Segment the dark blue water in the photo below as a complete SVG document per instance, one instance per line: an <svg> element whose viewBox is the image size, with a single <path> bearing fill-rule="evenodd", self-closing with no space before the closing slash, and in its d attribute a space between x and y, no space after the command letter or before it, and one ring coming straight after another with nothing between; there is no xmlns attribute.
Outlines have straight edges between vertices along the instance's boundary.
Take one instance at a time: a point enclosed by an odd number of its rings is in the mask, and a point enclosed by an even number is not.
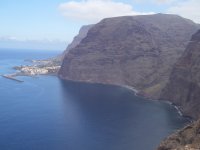
<svg viewBox="0 0 200 150"><path fill-rule="evenodd" d="M179 116L178 112L171 106L167 104L159 102L146 100L142 98L136 97L132 91L120 87L95 84L74 83L60 80L54 76L40 76L35 78L27 77L19 77L26 82L22 83L16 82L0 77L0 149L3 150L151 150L155 149L161 140L175 130L183 126L188 121ZM36 59L46 58L58 54L58 52L43 52L33 51L29 52L21 51L6 51L0 50L0 73L14 72L11 68L13 65L28 63L23 61L25 59L38 58Z"/></svg>

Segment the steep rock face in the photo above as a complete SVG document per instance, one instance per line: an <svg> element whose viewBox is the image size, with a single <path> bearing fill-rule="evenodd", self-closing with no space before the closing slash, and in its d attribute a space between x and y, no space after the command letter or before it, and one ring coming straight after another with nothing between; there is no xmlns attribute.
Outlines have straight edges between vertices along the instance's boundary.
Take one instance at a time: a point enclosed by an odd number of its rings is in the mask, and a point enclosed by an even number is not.
<svg viewBox="0 0 200 150"><path fill-rule="evenodd" d="M82 26L79 31L78 35L75 36L72 42L68 45L66 49L62 54L57 57L57 59L61 60L61 62L64 58L67 52L77 46L81 41L83 39L87 36L88 31L92 28L93 25L84 25L86 26Z"/></svg>
<svg viewBox="0 0 200 150"><path fill-rule="evenodd" d="M193 123L187 126L181 130L173 134L164 140L160 145L157 150L199 150L200 148L200 120L198 121Z"/></svg>
<svg viewBox="0 0 200 150"><path fill-rule="evenodd" d="M191 40L185 51L182 56L175 65L172 72L170 76L170 80L166 87L163 91L161 95L161 98L168 100L169 100L177 105L181 108L185 115L187 115L191 116L196 119L200 117L200 30L195 34L193 35Z"/></svg>
<svg viewBox="0 0 200 150"><path fill-rule="evenodd" d="M74 48L69 51L65 57L58 75L64 79L79 81L90 82L105 83L109 84L126 85L134 87L138 89L147 96L158 98L161 90L165 85L167 81L173 65L183 52L188 41L193 33L196 32L199 26L191 21L175 15L155 14L157 15L133 16L110 18L102 20L101 22L93 26L89 31L86 37Z"/></svg>
<svg viewBox="0 0 200 150"><path fill-rule="evenodd" d="M66 51L70 51L69 50L75 47L80 43L82 39L86 37L88 32L93 26L94 25L84 25L86 26L82 26L79 31L78 35L74 37L73 41L68 45Z"/></svg>
<svg viewBox="0 0 200 150"><path fill-rule="evenodd" d="M56 57L50 58L44 60L37 60L39 61L34 60L37 62L43 62L41 61L45 62L43 63L43 67L55 66L59 65L59 66L61 65L63 60L65 56L68 52L71 49L75 47L80 43L82 39L86 37L88 32L93 25L84 25L86 26L82 26L79 31L78 35L76 35L71 43L67 46L66 50L64 50L64 52L57 56Z"/></svg>

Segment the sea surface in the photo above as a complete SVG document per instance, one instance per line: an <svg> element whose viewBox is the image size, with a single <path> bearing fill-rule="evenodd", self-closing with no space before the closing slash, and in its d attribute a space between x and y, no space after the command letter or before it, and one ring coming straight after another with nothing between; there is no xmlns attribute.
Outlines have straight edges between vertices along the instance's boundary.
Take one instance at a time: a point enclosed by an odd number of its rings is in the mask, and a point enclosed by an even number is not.
<svg viewBox="0 0 200 150"><path fill-rule="evenodd" d="M146 100L143 98L135 96L133 91L120 87L107 85L95 84L78 83L67 81L63 81L54 76L39 76L35 77L17 77L25 82L20 83L0 77L0 149L3 150L154 150L162 139L174 131L180 128L188 122L186 118L181 117L173 106L162 102ZM32 59L39 59L51 57L61 53L57 51L6 50L0 49L0 74L9 73L14 73L13 66L25 64L31 63L23 60Z"/></svg>

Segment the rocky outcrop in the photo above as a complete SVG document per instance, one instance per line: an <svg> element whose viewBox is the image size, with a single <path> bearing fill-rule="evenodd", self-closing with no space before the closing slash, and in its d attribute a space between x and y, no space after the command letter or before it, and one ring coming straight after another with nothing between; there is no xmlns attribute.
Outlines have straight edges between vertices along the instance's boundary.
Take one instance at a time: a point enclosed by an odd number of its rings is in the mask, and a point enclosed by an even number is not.
<svg viewBox="0 0 200 150"><path fill-rule="evenodd" d="M86 25L81 27L77 36L74 37L73 41L69 44L64 52L59 56L59 60L63 61L61 60L63 60L65 56L69 51L70 50L76 47L82 40L83 39L86 37L88 32L94 25L90 24L92 25Z"/></svg>
<svg viewBox="0 0 200 150"><path fill-rule="evenodd" d="M159 98L161 90L167 83L172 67L183 52L192 34L198 30L199 26L191 21L175 15L156 14L154 15L134 16L120 17L104 19L100 22L92 27L87 34L87 35L77 46L73 48L66 54L59 72L59 76L64 79L70 80L101 83L132 86L139 90L143 95L155 98Z"/></svg>
<svg viewBox="0 0 200 150"><path fill-rule="evenodd" d="M54 63L55 62L59 62L61 64L65 56L68 52L69 51L78 45L81 41L83 39L87 36L88 31L93 27L92 23L91 25L85 25L80 28L78 35L75 36L71 43L67 46L66 50L64 50L64 52L58 56L47 60L47 61L50 60Z"/></svg>
<svg viewBox="0 0 200 150"><path fill-rule="evenodd" d="M200 30L195 34L193 35L191 40L185 51L182 56L175 65L170 76L170 78L169 82L166 87L163 91L161 95L161 98L165 100L169 100L175 104L179 106L185 115L191 116L196 119L200 117Z"/></svg>
<svg viewBox="0 0 200 150"><path fill-rule="evenodd" d="M187 126L181 130L173 134L164 140L160 145L157 150L200 150L200 120L198 121L193 123Z"/></svg>
<svg viewBox="0 0 200 150"><path fill-rule="evenodd" d="M73 41L68 45L65 51L67 52L71 49L76 47L81 41L83 39L86 37L88 32L94 25L84 25L86 26L82 26L79 31L78 35L74 37Z"/></svg>

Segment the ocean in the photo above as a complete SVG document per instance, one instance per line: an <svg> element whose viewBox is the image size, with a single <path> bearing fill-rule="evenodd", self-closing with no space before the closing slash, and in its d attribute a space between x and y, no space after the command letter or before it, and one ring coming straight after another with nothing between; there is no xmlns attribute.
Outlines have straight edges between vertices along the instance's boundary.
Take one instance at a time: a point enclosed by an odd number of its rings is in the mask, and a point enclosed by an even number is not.
<svg viewBox="0 0 200 150"><path fill-rule="evenodd" d="M158 145L162 139L183 126L188 123L187 119L182 117L173 106L163 102L147 100L143 98L135 96L134 92L128 89L116 86L109 85L81 83L61 80L55 76L42 75L44 76L29 77L25 76L17 77L25 82L21 83L17 82L0 77L0 149L3 150L154 150ZM56 51L22 50L8 50L0 49L0 74L11 73L15 71L11 68L16 65L31 64L26 60L33 59L43 59L55 56L62 52Z"/></svg>

